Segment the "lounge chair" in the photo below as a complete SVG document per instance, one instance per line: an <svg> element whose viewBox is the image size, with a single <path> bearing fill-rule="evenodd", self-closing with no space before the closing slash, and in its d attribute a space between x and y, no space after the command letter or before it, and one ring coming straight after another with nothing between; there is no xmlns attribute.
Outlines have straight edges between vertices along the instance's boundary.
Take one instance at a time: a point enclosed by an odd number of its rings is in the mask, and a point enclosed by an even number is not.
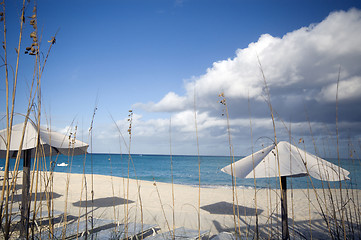
<svg viewBox="0 0 361 240"><path fill-rule="evenodd" d="M65 238L67 239L71 239L84 236L89 235L95 232L103 230L104 229L113 228L117 225L112 220L98 219L94 219L93 222L93 228L91 221L85 221L87 220L80 221L78 224L78 221L74 221L70 223L66 224ZM56 228L54 228L52 238L55 239L62 239L63 237L64 225L61 226ZM44 231L46 232L41 233L41 239L49 239L49 231ZM40 239L40 234L38 234L33 237L36 239Z"/></svg>
<svg viewBox="0 0 361 240"><path fill-rule="evenodd" d="M40 221L47 220L49 216L48 213L49 212L45 210L43 211L38 211L36 216L35 219L36 221ZM21 219L21 212L19 211L15 212L14 212L11 214L15 216L13 217L12 218L13 223L14 222L22 220ZM53 211L52 216L56 217L61 215L63 213L59 211ZM32 210L29 217L30 221L32 221L34 213Z"/></svg>
<svg viewBox="0 0 361 240"><path fill-rule="evenodd" d="M211 238L211 240L239 240L240 238L235 236L233 233L226 232L222 232L217 235Z"/></svg>
<svg viewBox="0 0 361 240"><path fill-rule="evenodd" d="M176 228L173 234L173 231L162 233L146 238L148 240L164 240L173 239L178 240L187 239L192 240L199 239L199 234L201 238L208 234L208 231L202 231L201 230L200 235L198 230L187 229L187 228L182 227L180 228Z"/></svg>
<svg viewBox="0 0 361 240"><path fill-rule="evenodd" d="M127 225L121 224L118 225L111 228L109 228L98 231L92 233L94 239L141 239L141 236L146 237L143 235L154 234L156 233L155 227L156 229L157 225L146 224L136 223L128 223ZM84 235L83 237L79 239L85 239ZM88 234L88 238L90 237Z"/></svg>

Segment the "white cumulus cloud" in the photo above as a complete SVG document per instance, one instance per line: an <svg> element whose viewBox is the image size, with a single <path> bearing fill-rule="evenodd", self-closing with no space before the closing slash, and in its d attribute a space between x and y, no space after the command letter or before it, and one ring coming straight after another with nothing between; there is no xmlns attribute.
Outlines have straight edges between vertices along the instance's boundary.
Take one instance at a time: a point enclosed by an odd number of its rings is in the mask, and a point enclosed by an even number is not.
<svg viewBox="0 0 361 240"><path fill-rule="evenodd" d="M265 34L260 37L257 42L252 43L246 48L237 50L235 58L217 61L202 75L185 84L187 92L185 96L179 96L172 92L168 93L162 100L157 103L139 104L134 106L144 106L148 111L165 112L180 111L192 107L193 98L195 89L201 106L210 106L214 104L213 100L220 92L224 92L228 98L237 99L250 99L262 100L264 85L257 57L258 56L273 97L292 95L299 95L306 99L322 100L318 95L323 93L324 89L337 81L339 65L343 68L341 75L348 79L361 76L359 65L361 61L361 46L359 42L361 38L361 11L354 9L347 11L332 12L324 21L291 32L280 38ZM361 90L356 84L357 90Z"/></svg>
<svg viewBox="0 0 361 240"><path fill-rule="evenodd" d="M338 90L338 100L342 101L345 100L352 100L356 99L360 100L361 98L361 76L355 76L348 79L344 80L339 83ZM322 88L320 94L320 100L331 102L335 101L336 97L337 89L337 83L333 83Z"/></svg>
<svg viewBox="0 0 361 240"><path fill-rule="evenodd" d="M133 105L133 108L138 108L136 107L147 109L147 111L156 112L175 112L184 109L187 103L187 98L183 96L180 96L173 92L170 92L165 96L157 103L148 103L144 104L142 103L138 103Z"/></svg>
<svg viewBox="0 0 361 240"><path fill-rule="evenodd" d="M351 9L347 11L338 11L332 13L320 23L314 23L288 33L281 37L275 37L266 33L260 36L258 41L251 43L245 48L236 50L235 57L214 62L202 75L194 77L183 85L186 91L185 95L179 95L173 92L166 94L159 102L139 103L132 105L135 110L140 108L150 112L161 112L172 113L172 129L174 135L179 136L179 141L189 141L194 135L195 122L194 113L194 96L196 96L197 118L199 134L205 144L215 153L219 150L209 139L222 139L222 149L227 143L227 131L225 118L221 118L222 110L218 95L223 92L227 99L231 132L236 136L234 141L249 140L250 130L248 119L252 118L254 139L264 136L272 137L272 125L268 108L265 102L265 87L263 79L263 72L270 90L271 100L274 109L278 127L286 129L286 125L295 125L296 134L305 134L310 131L308 121L312 122L312 126L319 132L327 126L332 126L335 121L336 84L340 74L339 91L339 102L343 125L351 135L361 136L360 128L355 128L355 123L361 124L361 105L360 101L361 83L361 30L361 10ZM139 119L136 132L139 138L157 136L168 139L169 129L169 119L160 118L144 120ZM250 100L251 112L248 108ZM288 132L284 131L286 137Z"/></svg>

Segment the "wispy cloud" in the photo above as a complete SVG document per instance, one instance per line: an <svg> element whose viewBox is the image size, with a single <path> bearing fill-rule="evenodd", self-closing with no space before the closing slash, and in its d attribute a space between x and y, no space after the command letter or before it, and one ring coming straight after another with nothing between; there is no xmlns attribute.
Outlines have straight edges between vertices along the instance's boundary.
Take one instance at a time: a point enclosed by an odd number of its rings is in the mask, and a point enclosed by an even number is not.
<svg viewBox="0 0 361 240"><path fill-rule="evenodd" d="M175 0L175 6L183 6L183 3L187 0Z"/></svg>

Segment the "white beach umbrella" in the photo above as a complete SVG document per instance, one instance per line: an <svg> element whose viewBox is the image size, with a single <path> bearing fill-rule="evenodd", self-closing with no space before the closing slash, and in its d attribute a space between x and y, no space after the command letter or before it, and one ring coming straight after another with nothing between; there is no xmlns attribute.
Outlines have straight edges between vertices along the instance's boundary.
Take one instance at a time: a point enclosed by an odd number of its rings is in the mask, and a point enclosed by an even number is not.
<svg viewBox="0 0 361 240"><path fill-rule="evenodd" d="M324 181L340 181L349 179L349 172L346 170L323 159L306 152L295 146L287 142L281 141L277 145L273 144L255 153L244 158L221 169L224 172L239 178L259 178L280 177L282 193L281 197L282 213L282 231L283 239L289 239L287 217L287 194L286 196L287 184L286 177L296 177L311 176L314 178Z"/></svg>
<svg viewBox="0 0 361 240"><path fill-rule="evenodd" d="M269 146L232 164L233 172L234 172L233 176L240 178L264 178L284 176L287 177L301 177L310 175L314 178L325 181L336 181L349 179L348 177L349 173L348 171L323 159L313 155L285 141L282 141L277 144L277 150L275 144ZM228 165L221 170L226 173L231 174L231 165ZM279 170L278 167L278 160L279 158Z"/></svg>
<svg viewBox="0 0 361 240"><path fill-rule="evenodd" d="M51 131L47 128L41 126L38 128L32 121L28 121L25 129L23 142L22 147L22 151L28 150L35 149L37 145L39 139L39 146L41 146L41 156L47 156L60 154L67 155L78 155L86 153L88 146L89 145L78 140L69 139L69 136L64 135L57 132ZM10 145L10 158L16 158L17 153L20 147L21 142L23 134L24 123L20 123L12 127ZM5 158L6 152L7 129L2 129L4 130L0 130L0 158ZM32 151L32 156L34 156L35 151Z"/></svg>
<svg viewBox="0 0 361 240"><path fill-rule="evenodd" d="M21 156L23 159L23 177L22 196L21 219L21 232L22 236L26 236L28 227L29 219L28 220L29 213L30 197L29 199L30 177L30 171L31 159L35 154L37 148L41 157L60 154L68 155L76 155L85 154L89 145L85 143L68 136L55 132L43 127L37 127L30 119L26 125L23 123L15 125L11 128L10 146L9 147L10 153L9 158L16 158L19 150L21 150ZM0 158L5 158L7 149L7 136L8 132L6 128L0 131ZM25 127L24 135L23 133L24 125Z"/></svg>

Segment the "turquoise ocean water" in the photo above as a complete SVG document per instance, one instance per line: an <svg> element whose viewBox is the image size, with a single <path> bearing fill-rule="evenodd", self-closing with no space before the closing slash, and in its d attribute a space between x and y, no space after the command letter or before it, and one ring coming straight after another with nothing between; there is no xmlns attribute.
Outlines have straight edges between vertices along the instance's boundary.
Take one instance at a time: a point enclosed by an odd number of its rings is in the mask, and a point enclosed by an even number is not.
<svg viewBox="0 0 361 240"><path fill-rule="evenodd" d="M170 183L172 181L171 166L171 156L167 155L148 155L132 154L130 159L128 155L122 154L86 154L88 155L75 156L71 158L62 155L57 158L57 162L53 171L60 172L83 173L84 169L86 174L91 174L110 175L124 177L128 177L128 163L129 165L129 177L144 180ZM231 175L221 172L221 168L231 163L231 158L226 156L185 156L177 155L172 157L173 169L173 179L174 183L198 186L199 181L198 166L198 161L200 161L201 183L202 187L230 187L232 183ZM342 182L342 184L349 187L361 189L361 164L359 160L354 160L341 159L341 166L351 172L350 177L352 181ZM288 186L295 188L307 188L309 181L306 176L301 178L288 178ZM274 188L279 187L279 180L275 178L267 179L256 179L257 188L265 188L270 186ZM249 188L254 188L254 179L237 179L237 186ZM321 182L313 178L313 182L317 188L322 188ZM339 188L339 182L332 182L331 187ZM333 163L338 164L338 159L326 159ZM69 166L57 166L57 164L68 163L69 160ZM47 158L47 166L49 169L51 159ZM0 166L4 166L4 159L0 159ZM11 169L14 166L15 160L11 159ZM236 161L242 157L235 157ZM51 157L54 162L56 157ZM85 160L85 170L84 167L84 158Z"/></svg>

